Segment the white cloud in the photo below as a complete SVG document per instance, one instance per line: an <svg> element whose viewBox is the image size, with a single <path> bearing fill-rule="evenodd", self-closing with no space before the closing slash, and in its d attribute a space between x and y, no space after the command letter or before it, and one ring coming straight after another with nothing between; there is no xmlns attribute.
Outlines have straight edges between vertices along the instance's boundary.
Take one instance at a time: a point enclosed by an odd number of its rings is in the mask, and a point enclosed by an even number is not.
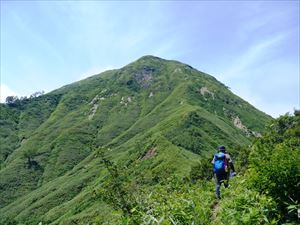
<svg viewBox="0 0 300 225"><path fill-rule="evenodd" d="M1 103L4 103L6 99L7 96L19 96L16 92L10 89L7 85L3 84L1 84L0 87L0 91Z"/></svg>
<svg viewBox="0 0 300 225"><path fill-rule="evenodd" d="M225 80L229 80L233 78L242 76L243 74L257 63L259 63L264 59L265 59L268 54L270 49L274 48L274 46L284 39L285 35L278 35L273 38L263 41L257 43L253 45L245 52L224 71L226 72L223 73Z"/></svg>

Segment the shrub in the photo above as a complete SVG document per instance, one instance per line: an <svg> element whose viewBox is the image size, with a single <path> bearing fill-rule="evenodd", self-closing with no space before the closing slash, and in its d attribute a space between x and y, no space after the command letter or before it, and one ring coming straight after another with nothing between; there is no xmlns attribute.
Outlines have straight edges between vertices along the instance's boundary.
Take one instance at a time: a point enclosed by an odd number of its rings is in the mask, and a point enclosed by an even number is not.
<svg viewBox="0 0 300 225"><path fill-rule="evenodd" d="M218 212L218 216L214 223L217 224L225 224L238 225L242 224L246 225L259 224L277 224L279 216L278 217L277 211L276 204L272 198L265 195L263 195L256 191L247 188L245 184L245 180L239 177L239 181L233 181L230 189L224 191L225 200L220 202L220 208Z"/></svg>
<svg viewBox="0 0 300 225"><path fill-rule="evenodd" d="M261 139L257 140L250 155L250 168L247 174L249 182L249 187L254 189L273 198L277 204L282 217L282 222L297 221L297 213L295 209L295 205L299 206L300 202L300 143L300 114L295 113L295 116L286 115L279 118L272 123L267 134Z"/></svg>
<svg viewBox="0 0 300 225"><path fill-rule="evenodd" d="M190 180L193 182L197 181L198 180L211 180L213 177L213 171L211 161L211 159L201 159L200 162L191 168L190 176Z"/></svg>

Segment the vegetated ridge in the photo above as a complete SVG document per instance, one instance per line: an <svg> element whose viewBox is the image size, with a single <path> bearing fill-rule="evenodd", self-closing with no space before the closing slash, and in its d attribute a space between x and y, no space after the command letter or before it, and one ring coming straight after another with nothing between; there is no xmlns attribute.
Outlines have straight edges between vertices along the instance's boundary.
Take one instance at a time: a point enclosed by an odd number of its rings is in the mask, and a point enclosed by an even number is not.
<svg viewBox="0 0 300 225"><path fill-rule="evenodd" d="M192 170L202 159L209 160L219 144L227 146L233 157L238 155L240 149L251 144L252 139L261 135L272 118L232 93L227 87L208 74L203 73L185 64L152 56L145 56L120 69L107 71L34 98L17 100L1 105L0 128L1 147L0 158L0 214L5 220L21 224L36 224L40 222L49 224L94 223L103 223L107 221L114 223L141 223L140 219L146 220L147 216L141 217L131 215L134 211L143 210L138 208L137 199L131 201L137 205L126 205L126 198L117 205L118 197L113 195L122 189L118 189L112 194L107 189L121 186L125 187L124 191L134 189L147 191L151 187L158 188L157 199L161 199L163 194L168 188L161 187L172 179L182 180L189 178ZM205 190L214 190L210 184L200 184L197 194L201 200L206 195L207 207L202 211L208 210L213 200L210 192L201 192L200 186ZM122 180L118 183L110 177L115 173ZM161 218L167 224L176 218ZM153 195L143 205L152 204ZM124 215L124 206L128 207L128 215ZM191 190L186 187L189 191L182 193L192 196ZM172 193L179 196L175 188ZM133 196L124 194L128 199Z"/></svg>

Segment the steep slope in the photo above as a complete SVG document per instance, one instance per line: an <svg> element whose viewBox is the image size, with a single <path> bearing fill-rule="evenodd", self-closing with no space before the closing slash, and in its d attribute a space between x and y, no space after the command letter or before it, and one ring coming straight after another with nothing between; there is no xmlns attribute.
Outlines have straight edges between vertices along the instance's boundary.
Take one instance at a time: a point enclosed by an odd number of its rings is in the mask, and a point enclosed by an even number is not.
<svg viewBox="0 0 300 225"><path fill-rule="evenodd" d="M24 101L17 105L1 105L1 142L0 199L0 214L33 224L43 221L58 223L85 210L93 212L86 213L92 218L98 213L93 204L100 204L93 197L93 190L103 182L107 173L95 151L99 147L106 147L105 155L118 164L126 166L132 179L138 179L150 185L161 181L173 174L183 177L188 175L191 167L201 158L211 156L216 146L220 144L230 146L230 151L234 154L238 146L250 144L250 138L264 131L264 126L271 118L229 91L226 87L211 76L200 72L187 65L174 61L166 60L151 56L146 56L118 70L112 70L66 86L45 95ZM109 212L109 206L102 202L104 208ZM74 209L80 207L80 212Z"/></svg>

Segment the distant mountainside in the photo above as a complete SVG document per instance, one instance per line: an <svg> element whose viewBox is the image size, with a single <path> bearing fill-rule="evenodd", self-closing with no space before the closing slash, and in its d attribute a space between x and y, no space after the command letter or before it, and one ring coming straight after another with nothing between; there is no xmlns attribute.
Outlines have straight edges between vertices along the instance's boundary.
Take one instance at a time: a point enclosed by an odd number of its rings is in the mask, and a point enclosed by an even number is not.
<svg viewBox="0 0 300 225"><path fill-rule="evenodd" d="M188 176L192 167L202 158L210 158L218 145L226 145L234 157L239 148L250 144L252 138L264 132L265 126L272 118L254 107L234 94L223 84L210 75L200 72L188 65L175 61L167 60L152 56L145 56L120 69L107 71L78 82L68 85L44 95L33 98L15 101L8 104L1 104L0 129L1 150L0 155L0 215L13 218L20 224L37 224L41 221L45 221L49 224L70 224L68 219L76 217L92 218L101 215L105 218L111 212L106 203L93 199L93 192L107 178L107 171L101 162L97 149L105 149L104 155L118 165L124 165L132 178L150 186L156 184L173 175L182 178Z"/></svg>

